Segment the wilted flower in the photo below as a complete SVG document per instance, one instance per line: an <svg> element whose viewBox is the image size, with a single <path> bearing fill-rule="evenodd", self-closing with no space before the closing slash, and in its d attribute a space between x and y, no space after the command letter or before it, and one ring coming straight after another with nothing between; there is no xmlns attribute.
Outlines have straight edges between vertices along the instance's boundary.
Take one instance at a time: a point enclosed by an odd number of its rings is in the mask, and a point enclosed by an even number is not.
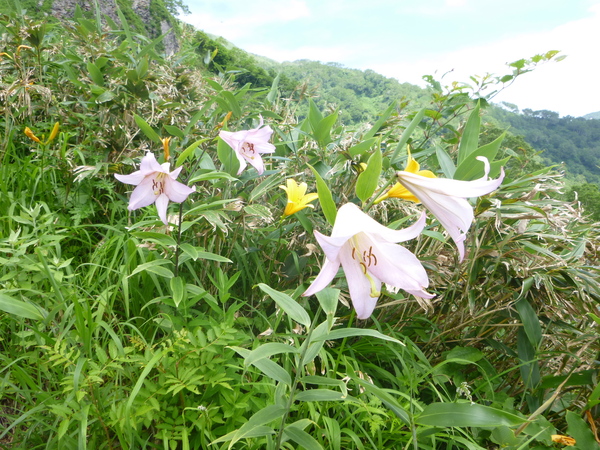
<svg viewBox="0 0 600 450"><path fill-rule="evenodd" d="M25 127L24 134L28 137L35 142L40 143L41 143L41 141L33 132L29 127Z"/></svg>
<svg viewBox="0 0 600 450"><path fill-rule="evenodd" d="M380 224L363 212L355 204L347 203L340 208L330 237L315 231L315 236L326 256L324 263L319 274L303 295L309 296L325 288L333 279L341 265L344 271L353 305L359 319L367 319L374 309L379 296L382 282L402 289L416 296L431 299L433 295L425 291L429 283L426 272L419 260L410 251L395 243L415 238L422 230L426 222L424 213L414 225L402 230L393 230Z"/></svg>
<svg viewBox="0 0 600 450"><path fill-rule="evenodd" d="M552 435L551 437L552 441L566 446L575 446L576 444L576 440L568 436L562 435Z"/></svg>
<svg viewBox="0 0 600 450"><path fill-rule="evenodd" d="M115 178L124 183L138 186L132 192L128 208L130 210L134 210L156 203L158 214L164 224L168 226L167 215L167 208L169 200L178 203L184 202L191 193L195 191L195 186L189 187L175 180L183 168L181 166L170 173L170 165L167 161L161 165L157 161L153 153L149 152L142 159L140 165L140 170L128 175L115 174Z"/></svg>
<svg viewBox="0 0 600 450"><path fill-rule="evenodd" d="M275 146L268 142L273 132L273 131L268 125L263 128L263 119L260 115L259 127L253 129L234 132L221 130L218 135L233 149L240 164L238 175L244 170L248 161L257 171L261 175L264 171L264 165L261 154L266 153L273 153L275 150Z"/></svg>
<svg viewBox="0 0 600 450"><path fill-rule="evenodd" d="M161 141L163 145L164 155L165 162L166 161L168 161L170 156L170 143L171 137L167 137L165 138L161 138Z"/></svg>
<svg viewBox="0 0 600 450"><path fill-rule="evenodd" d="M307 184L303 182L299 184L294 179L287 179L287 186L278 186L282 189L286 191L288 200L284 212L284 216L289 216L294 214L307 207L314 208L314 205L308 204L318 198L318 194L314 193L306 194Z"/></svg>
<svg viewBox="0 0 600 450"><path fill-rule="evenodd" d="M437 178L432 172L425 170L420 170L420 165L409 155L405 170L397 172L399 182L385 194L376 201L378 202L386 198L393 197L401 198L423 204L438 220L447 231L456 244L461 261L464 257L464 240L474 218L473 208L467 199L488 194L498 188L504 178L503 168L500 176L495 180L488 180L490 166L486 157L477 157L485 165L483 178L471 181L465 181L441 178Z"/></svg>

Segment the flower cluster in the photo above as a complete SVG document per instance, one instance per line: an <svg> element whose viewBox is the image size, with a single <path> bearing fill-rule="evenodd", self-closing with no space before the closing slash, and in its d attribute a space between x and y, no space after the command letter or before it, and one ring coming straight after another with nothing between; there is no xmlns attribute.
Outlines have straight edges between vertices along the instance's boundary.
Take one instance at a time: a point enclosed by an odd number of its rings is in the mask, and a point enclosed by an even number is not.
<svg viewBox="0 0 600 450"><path fill-rule="evenodd" d="M425 225L424 213L415 224L403 230L392 230L380 224L360 210L356 205L349 203L339 209L331 235L327 237L315 230L315 236L325 255L325 261L317 277L303 295L309 296L323 289L332 281L341 265L345 274L352 303L359 319L366 319L371 315L379 298L382 282L401 289L420 298L431 299L433 295L425 291L429 283L425 270L415 255L397 243L418 237ZM504 177L504 171L496 180L488 180L490 167L487 158L478 158L485 164L484 175L480 180L464 181L438 178L430 171L420 170L419 164L409 154L405 170L397 173L398 183L375 201L379 202L392 197L400 198L423 204L445 228L457 246L460 261L464 258L464 240L474 218L473 209L467 199L490 193L500 185Z"/></svg>
<svg viewBox="0 0 600 450"><path fill-rule="evenodd" d="M430 299L435 296L428 292L429 281L425 268L414 254L399 244L420 235L426 224L425 211L414 224L402 230L394 230L380 224L351 202L339 207L330 237L315 230L314 234L326 257L319 274L303 294L309 296L319 292L332 282L341 266L345 274L353 306L359 319L366 319L371 315L381 294L382 284L401 289L421 299ZM390 198L398 198L422 204L443 226L456 245L460 262L465 258L464 240L474 218L473 208L467 199L488 194L498 188L504 177L503 169L498 179L489 179L490 165L485 157L478 158L484 165L484 175L480 179L469 181L439 178L431 171L421 170L419 164L409 153L405 169L396 173L397 183L383 195L376 199L375 204ZM128 209L133 210L155 203L160 219L167 225L167 209L169 201L181 203L196 189L176 181L183 167L170 171L169 156L170 138L162 139L166 162L160 165L150 151L142 158L139 170L129 175L115 175L119 181L136 186L131 195ZM238 175L250 164L261 176L266 169L261 154L273 153L276 147L269 142L273 131L261 118L257 128L233 132L222 130L218 136L231 147L240 164ZM313 208L312 202L319 197L316 193L307 193L307 183L299 183L290 177L281 188L287 192L287 202L281 220L306 208ZM37 137L27 128L25 132L32 140Z"/></svg>
<svg viewBox="0 0 600 450"><path fill-rule="evenodd" d="M162 139L165 163L159 165L153 153L149 152L142 158L139 170L129 175L114 174L118 181L136 186L131 195L128 207L129 210L135 210L155 203L159 217L164 224L168 226L167 215L167 209L169 201L180 203L186 200L189 195L196 190L194 186L190 188L184 184L176 181L182 169L181 166L170 172L170 137ZM235 132L223 131L218 134L226 143L232 147L240 163L239 174L244 170L248 162L262 175L264 171L264 165L261 154L275 152L275 146L268 141L274 131L268 126L263 126L263 119L261 115L259 124L257 128ZM290 215L310 205L307 204L314 199L311 195L305 196L306 184L302 193L298 198L298 188L294 188L288 181L288 192L296 209L290 213L292 206L287 206L284 215ZM30 139L40 142L30 129L26 128L25 133ZM297 200L305 203L296 205Z"/></svg>

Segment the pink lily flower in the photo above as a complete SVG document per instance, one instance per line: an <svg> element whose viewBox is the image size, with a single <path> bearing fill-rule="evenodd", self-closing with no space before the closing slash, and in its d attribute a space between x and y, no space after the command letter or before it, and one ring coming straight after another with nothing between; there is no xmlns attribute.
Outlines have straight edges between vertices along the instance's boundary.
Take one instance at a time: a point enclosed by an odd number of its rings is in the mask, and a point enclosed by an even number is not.
<svg viewBox="0 0 600 450"><path fill-rule="evenodd" d="M395 196L410 199L423 204L438 220L446 230L457 246L460 262L464 259L465 254L464 241L474 218L473 208L467 199L488 194L497 189L503 181L505 175L503 168L499 177L493 181L488 179L490 168L487 158L481 156L476 158L484 163L484 177L471 181L465 181L441 178L437 178L428 171L419 171L419 164L410 156L405 171L398 171L396 175L401 186L397 186L391 189L387 196ZM409 197L393 193L394 188L403 186Z"/></svg>
<svg viewBox="0 0 600 450"><path fill-rule="evenodd" d="M429 283L425 269L415 255L396 243L416 238L424 228L426 216L424 212L417 222L404 230L393 230L380 224L351 203L347 203L340 208L330 237L315 231L315 237L325 253L325 261L318 276L302 295L307 297L325 288L332 281L341 265L344 271L348 285L351 299L359 319L366 319L372 314L380 294L382 282L402 289L413 295L423 298L432 298L433 295L425 291Z"/></svg>
<svg viewBox="0 0 600 450"><path fill-rule="evenodd" d="M273 131L268 125L263 128L263 119L260 115L259 127L253 129L234 132L221 130L219 135L235 152L240 164L238 175L246 168L248 161L256 170L260 176L264 171L264 165L261 154L268 153L273 153L275 150L275 146L268 142L273 132Z"/></svg>
<svg viewBox="0 0 600 450"><path fill-rule="evenodd" d="M171 172L169 162L166 162L161 165L157 161L153 153L149 152L142 159L140 165L140 170L128 175L115 174L115 178L124 183L138 186L133 190L128 207L130 211L138 209L149 205L155 203L160 218L165 225L168 225L167 216L167 207L169 201L180 203L186 200L189 195L196 190L195 186L189 187L175 180L183 168L180 167Z"/></svg>

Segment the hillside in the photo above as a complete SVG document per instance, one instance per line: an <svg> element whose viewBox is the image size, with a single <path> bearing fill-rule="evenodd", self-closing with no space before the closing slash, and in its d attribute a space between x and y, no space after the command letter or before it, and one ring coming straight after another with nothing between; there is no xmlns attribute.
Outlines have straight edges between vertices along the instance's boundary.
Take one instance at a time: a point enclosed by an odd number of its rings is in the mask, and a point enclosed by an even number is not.
<svg viewBox="0 0 600 450"><path fill-rule="evenodd" d="M282 96L296 102L296 113L301 119L307 116L310 98L322 110L338 110L339 121L347 126L373 122L394 101L401 109L409 105L413 108L432 107L430 90L383 76L371 70L350 69L333 62L325 63L307 60L280 63L258 55L249 54L221 37L207 34L177 20L173 15L179 10L185 10L185 6L180 0L127 2L111 0L102 3L99 11L109 19L118 22L122 13L133 30L152 37L165 33L160 44L167 55L180 49L185 52L197 54L197 68L215 74L226 74L239 85L250 85L255 88L271 89L275 82ZM600 185L600 123L593 112L582 118L562 117L551 111L519 110L517 105L505 105L488 107L487 116L496 126L508 129L511 134L521 136L536 150L542 151L542 157L550 164L564 163L571 177ZM76 3L68 0L56 0L45 2L42 8L36 10L32 0L23 0L24 9L33 10L36 16L55 15L59 17L71 17L79 8L93 18L92 2L83 0Z"/></svg>
<svg viewBox="0 0 600 450"><path fill-rule="evenodd" d="M558 113L546 110L534 111L527 108L520 112L509 111L500 107L494 107L489 110L490 116L497 120L499 125L508 129L513 135L521 135L535 149L544 151L542 156L553 163L564 163L570 174L574 176L583 176L587 182L600 184L600 120L591 118L577 117L559 117Z"/></svg>

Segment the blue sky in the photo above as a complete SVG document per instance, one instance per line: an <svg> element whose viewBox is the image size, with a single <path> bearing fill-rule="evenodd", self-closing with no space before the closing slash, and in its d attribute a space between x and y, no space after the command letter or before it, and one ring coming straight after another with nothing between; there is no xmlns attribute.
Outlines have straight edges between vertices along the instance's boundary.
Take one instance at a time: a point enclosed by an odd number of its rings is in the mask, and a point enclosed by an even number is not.
<svg viewBox="0 0 600 450"><path fill-rule="evenodd" d="M600 0L283 0L186 0L192 13L181 18L207 32L222 36L244 50L280 61L303 59L340 63L349 68L370 69L389 77L423 86L422 75L451 73L444 77L443 82L468 81L470 75L499 74L509 73L506 63L551 50L559 50L568 57L560 63L549 63L522 77L494 100L515 103L521 108L548 109L567 115L577 116L600 110L600 91L597 87L600 69Z"/></svg>

